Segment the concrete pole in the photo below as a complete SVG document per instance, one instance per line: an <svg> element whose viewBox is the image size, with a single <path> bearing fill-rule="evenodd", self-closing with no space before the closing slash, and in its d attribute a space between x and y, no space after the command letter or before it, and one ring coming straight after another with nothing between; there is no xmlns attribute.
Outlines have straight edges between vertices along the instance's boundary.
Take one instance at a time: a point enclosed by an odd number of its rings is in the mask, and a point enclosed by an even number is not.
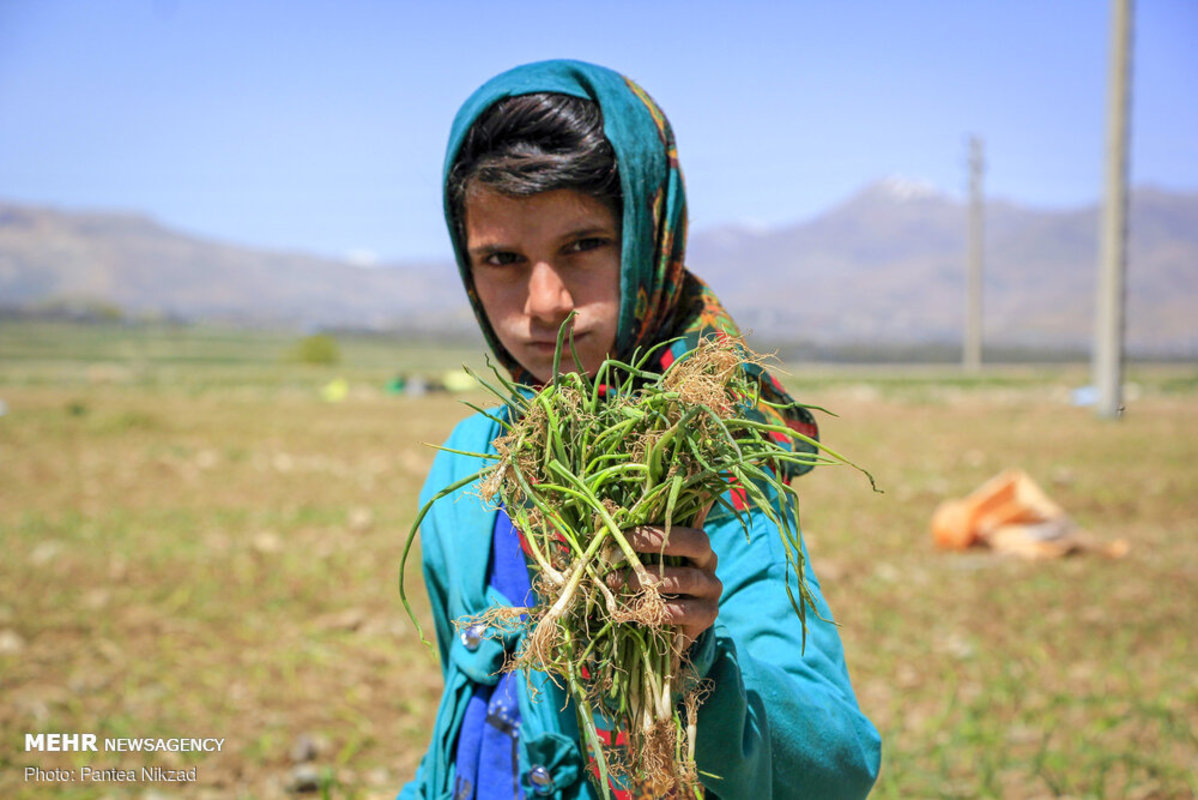
<svg viewBox="0 0 1198 800"><path fill-rule="evenodd" d="M1097 286L1095 331L1092 368L1094 385L1097 391L1097 415L1104 418L1117 419L1122 413L1122 380L1123 364L1126 244L1127 236L1127 188L1129 123L1129 82L1131 55L1132 0L1112 0L1112 18L1108 97L1105 201L1100 236L1100 260Z"/></svg>
<svg viewBox="0 0 1198 800"><path fill-rule="evenodd" d="M969 211L966 320L963 353L963 369L968 372L979 372L982 360L983 264L983 250L984 228L982 176L984 171L983 144L979 137L970 136L970 207Z"/></svg>

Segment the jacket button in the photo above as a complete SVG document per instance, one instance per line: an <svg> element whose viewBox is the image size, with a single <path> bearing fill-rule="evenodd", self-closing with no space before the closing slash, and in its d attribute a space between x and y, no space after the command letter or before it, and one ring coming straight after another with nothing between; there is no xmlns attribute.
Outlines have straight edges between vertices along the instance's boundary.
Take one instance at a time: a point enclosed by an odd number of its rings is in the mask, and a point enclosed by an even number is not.
<svg viewBox="0 0 1198 800"><path fill-rule="evenodd" d="M555 784L548 770L544 766L538 765L530 769L529 777L534 789L535 793L539 795L547 795L554 791Z"/></svg>
<svg viewBox="0 0 1198 800"><path fill-rule="evenodd" d="M472 625L460 632L460 640L467 650L472 652L477 650L483 638L485 631L484 627L480 625Z"/></svg>

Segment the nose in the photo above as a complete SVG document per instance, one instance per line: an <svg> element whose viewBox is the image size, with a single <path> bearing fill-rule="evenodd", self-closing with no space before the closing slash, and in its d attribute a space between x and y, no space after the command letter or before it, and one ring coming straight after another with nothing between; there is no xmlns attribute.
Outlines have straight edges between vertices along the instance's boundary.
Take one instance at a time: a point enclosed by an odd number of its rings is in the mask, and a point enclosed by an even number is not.
<svg viewBox="0 0 1198 800"><path fill-rule="evenodd" d="M526 304L526 310L529 316L557 325L573 308L573 298L562 276L552 264L546 261L537 261L532 267L528 285L528 296Z"/></svg>

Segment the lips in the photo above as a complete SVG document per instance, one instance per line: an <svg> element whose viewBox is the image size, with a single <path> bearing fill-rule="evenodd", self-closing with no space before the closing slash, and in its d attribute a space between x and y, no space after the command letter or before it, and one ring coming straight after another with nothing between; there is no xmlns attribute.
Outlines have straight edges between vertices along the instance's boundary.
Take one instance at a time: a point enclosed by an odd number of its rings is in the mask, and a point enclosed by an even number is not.
<svg viewBox="0 0 1198 800"><path fill-rule="evenodd" d="M556 348L557 344L556 337L549 339L540 339L528 341L525 345L535 350L547 350L552 353ZM573 335L574 342L576 343L583 339L588 334L585 332L579 332L575 331ZM564 349L569 350L570 341L568 336L563 343Z"/></svg>

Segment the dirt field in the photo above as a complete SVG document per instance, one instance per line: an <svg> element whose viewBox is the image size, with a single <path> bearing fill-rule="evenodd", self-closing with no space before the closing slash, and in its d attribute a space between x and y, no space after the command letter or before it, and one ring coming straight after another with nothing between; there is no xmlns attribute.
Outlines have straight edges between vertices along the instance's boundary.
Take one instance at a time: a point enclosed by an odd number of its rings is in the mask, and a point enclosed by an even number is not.
<svg viewBox="0 0 1198 800"><path fill-rule="evenodd" d="M396 591L398 560L435 442L469 411L444 395L413 397L386 394L382 387L395 370L454 365L459 356L377 342L349 346L341 368L287 364L283 339L0 326L0 520L5 552L0 564L0 796L20 798L277 798L304 784L319 798L393 798L424 750L439 693L439 670L406 621ZM1198 366L1135 369L1124 420L1106 423L1067 402L1084 369L991 369L978 379L962 379L951 370L790 370L795 395L839 414L820 417L826 441L875 473L883 495L850 469L824 468L801 480L808 545L842 633L860 703L884 734L883 772L874 796L882 798L1187 798L1198 791ZM949 554L933 551L926 527L935 505L1014 465L1025 468L1078 522L1100 539L1126 538L1131 552L1117 561L1090 554L1035 564L980 552ZM25 733L92 732L100 739L223 737L219 753L26 753ZM81 768L195 768L195 783L82 780ZM70 770L73 783L27 780L25 767ZM348 380L347 398L328 403L319 390L336 376Z"/></svg>

